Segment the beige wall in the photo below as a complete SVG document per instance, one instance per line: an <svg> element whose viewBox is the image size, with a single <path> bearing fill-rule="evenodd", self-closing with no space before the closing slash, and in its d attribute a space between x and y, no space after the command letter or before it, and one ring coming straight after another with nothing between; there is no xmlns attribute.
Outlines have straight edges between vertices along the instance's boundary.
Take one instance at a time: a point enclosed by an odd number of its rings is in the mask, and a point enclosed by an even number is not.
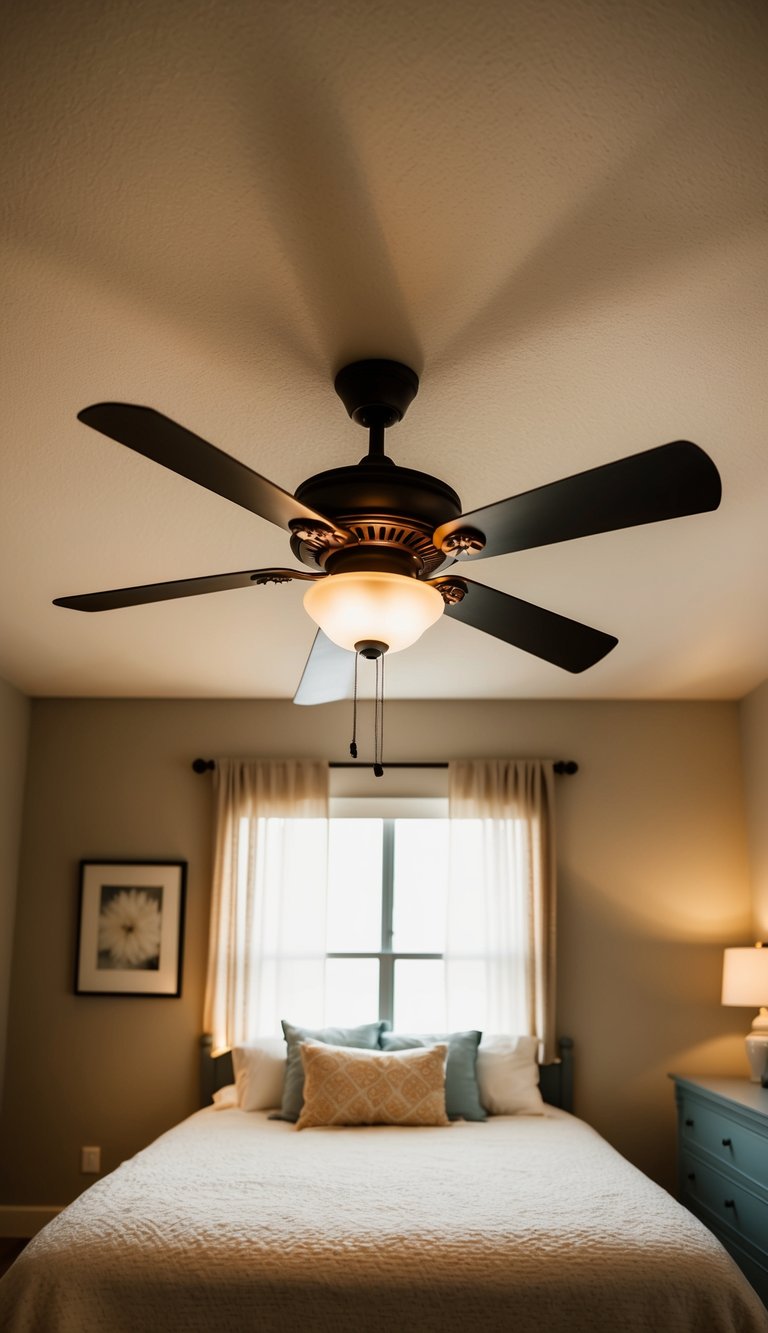
<svg viewBox="0 0 768 1333"><path fill-rule="evenodd" d="M210 779L192 774L189 761L198 754L302 755L345 759L351 709L345 704L305 710L283 702L47 701L34 702L9 1027L6 1113L0 1132L2 1176L0 1202L64 1203L90 1181L78 1174L79 1146L99 1143L107 1170L195 1107L196 1041L201 1026L210 854ZM404 760L503 755L576 758L581 768L575 777L558 779L560 914L559 1028L577 1041L577 1110L632 1160L669 1186L673 1184L674 1114L668 1070L746 1073L739 1013L718 1004L722 943L750 936L750 902L739 744L739 709L734 703L392 703L387 710L387 753ZM189 870L183 997L177 1000L77 997L72 994L78 860L98 858L187 858ZM393 788L409 778L392 772L381 781Z"/></svg>
<svg viewBox="0 0 768 1333"><path fill-rule="evenodd" d="M18 856L21 828L29 717L29 700L0 678L0 1107L3 1100L3 1080L14 917L16 899Z"/></svg>
<svg viewBox="0 0 768 1333"><path fill-rule="evenodd" d="M744 767L746 808L755 915L755 938L768 939L768 680L743 700L740 706L742 751Z"/></svg>

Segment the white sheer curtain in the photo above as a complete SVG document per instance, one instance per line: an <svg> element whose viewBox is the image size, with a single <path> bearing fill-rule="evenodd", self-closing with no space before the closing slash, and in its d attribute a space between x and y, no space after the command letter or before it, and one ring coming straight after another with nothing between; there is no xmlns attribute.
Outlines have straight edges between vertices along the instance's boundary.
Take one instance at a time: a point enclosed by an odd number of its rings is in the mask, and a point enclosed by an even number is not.
<svg viewBox="0 0 768 1333"><path fill-rule="evenodd" d="M532 760L455 761L449 765L450 853L445 961L446 1002L449 1028L478 1027L490 1032L538 1036L544 1059L555 1059L554 1007L556 886L555 882L553 772L551 762Z"/></svg>
<svg viewBox="0 0 768 1333"><path fill-rule="evenodd" d="M297 760L265 761L217 759L215 774L216 806L214 869L204 1021L205 1030L213 1034L215 1052L253 1036L280 1032L280 1017L322 1016L325 972L328 822L328 764Z"/></svg>

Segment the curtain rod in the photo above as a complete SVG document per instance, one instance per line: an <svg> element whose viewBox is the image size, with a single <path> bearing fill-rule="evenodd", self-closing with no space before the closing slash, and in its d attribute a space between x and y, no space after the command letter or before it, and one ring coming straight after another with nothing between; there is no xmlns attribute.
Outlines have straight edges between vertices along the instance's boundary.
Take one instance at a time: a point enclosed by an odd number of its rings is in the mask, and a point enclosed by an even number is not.
<svg viewBox="0 0 768 1333"><path fill-rule="evenodd" d="M384 769L447 769L449 765L445 762L390 762L383 765ZM572 760L553 761L553 771L560 775L572 775L578 772L578 764ZM196 758L192 763L191 767L196 773L201 774L215 769L215 761L211 759ZM357 761L337 762L331 761L328 767L332 769L357 769L361 770L372 767L372 765Z"/></svg>

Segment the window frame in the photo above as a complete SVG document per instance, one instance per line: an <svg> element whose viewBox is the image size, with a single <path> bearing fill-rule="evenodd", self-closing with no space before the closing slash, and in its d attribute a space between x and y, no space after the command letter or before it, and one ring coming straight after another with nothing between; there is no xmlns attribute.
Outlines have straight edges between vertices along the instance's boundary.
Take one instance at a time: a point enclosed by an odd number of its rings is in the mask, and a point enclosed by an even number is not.
<svg viewBox="0 0 768 1333"><path fill-rule="evenodd" d="M442 961L445 957L444 952L417 952L393 950L392 943L394 936L394 880L396 823L404 822L402 816L373 815L382 821L380 950L376 951L326 951L326 958L343 960L376 959L379 965L379 1020L393 1026L395 990L394 985L396 963L401 960L430 961ZM332 815L331 819L355 819L355 815ZM445 818L442 814L433 814L429 818Z"/></svg>

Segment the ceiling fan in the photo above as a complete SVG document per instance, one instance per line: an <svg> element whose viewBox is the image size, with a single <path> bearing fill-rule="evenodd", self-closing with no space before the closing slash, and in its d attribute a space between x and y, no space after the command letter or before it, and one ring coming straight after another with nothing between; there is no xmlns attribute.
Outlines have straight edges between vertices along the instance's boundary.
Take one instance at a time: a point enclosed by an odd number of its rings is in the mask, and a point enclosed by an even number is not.
<svg viewBox="0 0 768 1333"><path fill-rule="evenodd" d="M333 385L352 419L369 431L368 453L355 465L327 470L305 480L293 495L151 408L119 403L97 403L77 413L80 421L133 450L289 531L292 554L306 567L248 570L60 598L54 604L83 611L99 611L260 584L305 580L310 584L304 599L307 612L320 625L295 697L296 703L318 703L344 698L350 690L357 652L372 658L409 646L442 614L481 630L575 674L599 662L618 642L613 636L457 574L454 567L487 557L716 509L721 499L721 480L712 459L694 443L677 440L463 514L457 493L439 478L395 464L384 452L385 431L401 420L418 390L418 377L411 368L392 360L370 359L350 364L338 372Z"/></svg>

